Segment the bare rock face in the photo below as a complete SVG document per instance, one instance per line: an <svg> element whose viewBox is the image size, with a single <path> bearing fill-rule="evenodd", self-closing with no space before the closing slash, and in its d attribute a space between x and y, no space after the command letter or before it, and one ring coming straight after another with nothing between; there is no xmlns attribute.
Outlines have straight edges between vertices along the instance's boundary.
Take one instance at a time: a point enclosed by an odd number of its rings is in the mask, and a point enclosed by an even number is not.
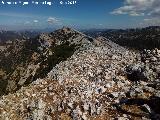
<svg viewBox="0 0 160 120"><path fill-rule="evenodd" d="M20 71L26 71L21 73L15 71L13 75L19 74L23 75L18 82L19 85L23 85L26 81L25 80L34 77L38 78L25 87L21 87L16 93L5 95L0 98L0 119L4 120L6 119L27 120L35 120L39 119L54 120L60 119L61 120L94 120L98 119L107 120L117 119L121 120L138 119L159 119L159 94L160 92L158 86L159 81L157 72L155 72L148 66L152 66L152 62L157 63L159 59L153 59L147 63L142 60L143 56L140 54L129 50L109 41L104 38L94 39L69 28L64 28L62 29L50 34L54 39L53 41L57 48L49 48L45 51L45 46L42 47L44 56L45 60L33 64L27 65L26 69L20 69ZM76 45L73 53L66 57L64 53L62 57L61 56L66 50L70 50L72 45ZM53 66L49 63L57 58L64 58ZM41 54L36 53L32 54L32 58L38 60L40 59ZM44 74L46 66L50 66L50 70L46 72L46 76L42 78L38 76ZM51 56L55 58L49 61L47 56ZM42 39L52 39L43 36ZM10 83L12 86L17 84ZM54 52L50 50L54 49ZM60 51L57 54L56 51ZM129 76L129 75L131 75L131 80ZM155 76L151 75L155 74Z"/></svg>
<svg viewBox="0 0 160 120"><path fill-rule="evenodd" d="M13 41L7 49L0 54L2 54L0 64L1 69L3 73L6 73L7 78L5 78L7 81L7 86L3 87L4 91L0 89L0 95L4 93L14 92L22 86L28 85L29 84L33 81L39 78L44 78L46 77L48 72L57 64L65 60L71 56L74 52L78 52L79 49L84 49L91 45L91 39L93 38L90 38L83 34L77 31L68 28L64 28L51 33L43 33L41 34L35 38L21 40L17 40Z"/></svg>

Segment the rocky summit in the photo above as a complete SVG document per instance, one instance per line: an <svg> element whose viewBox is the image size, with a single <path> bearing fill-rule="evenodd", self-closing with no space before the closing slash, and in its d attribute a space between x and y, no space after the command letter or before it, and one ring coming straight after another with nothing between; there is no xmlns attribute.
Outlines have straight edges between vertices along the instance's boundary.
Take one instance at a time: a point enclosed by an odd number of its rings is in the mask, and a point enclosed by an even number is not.
<svg viewBox="0 0 160 120"><path fill-rule="evenodd" d="M9 45L1 53L3 56L1 60L1 88L0 107L0 120L137 120L160 120L160 67L160 50L156 49L151 50L135 51L122 47L103 37L93 38L85 35L75 30L66 27L48 34L42 34L33 39L26 40L14 41ZM11 67L3 67L5 62L7 66L7 61L10 62ZM5 80L5 86L3 83Z"/></svg>

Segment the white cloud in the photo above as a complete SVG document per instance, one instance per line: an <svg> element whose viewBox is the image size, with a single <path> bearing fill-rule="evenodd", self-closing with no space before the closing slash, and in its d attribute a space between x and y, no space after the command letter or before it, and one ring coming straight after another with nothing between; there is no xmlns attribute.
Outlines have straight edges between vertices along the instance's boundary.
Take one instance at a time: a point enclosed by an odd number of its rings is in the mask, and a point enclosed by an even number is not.
<svg viewBox="0 0 160 120"><path fill-rule="evenodd" d="M122 15L126 14L124 15L135 16L144 16L145 19L141 21L140 25L143 26L149 26L160 25L160 0L124 0L123 6L120 7L112 11L111 14L118 15Z"/></svg>
<svg viewBox="0 0 160 120"><path fill-rule="evenodd" d="M113 14L127 14L128 12L133 10L134 8L134 6L125 6L121 7L117 9L116 9L112 12L110 13Z"/></svg>
<svg viewBox="0 0 160 120"><path fill-rule="evenodd" d="M37 20L33 20L34 23L38 23L40 21Z"/></svg>
<svg viewBox="0 0 160 120"><path fill-rule="evenodd" d="M48 23L51 24L58 24L60 22L57 18L51 17L50 16L47 20Z"/></svg>
<svg viewBox="0 0 160 120"><path fill-rule="evenodd" d="M123 6L112 11L111 14L116 14L114 15L123 14L127 14L131 16L142 16L146 15L155 16L160 16L160 0L124 0L124 4Z"/></svg>
<svg viewBox="0 0 160 120"><path fill-rule="evenodd" d="M147 14L155 17L159 17L160 15L160 8L156 8L154 9L150 12Z"/></svg>
<svg viewBox="0 0 160 120"><path fill-rule="evenodd" d="M145 13L140 13L133 11L132 11L128 14L131 16L144 16Z"/></svg>

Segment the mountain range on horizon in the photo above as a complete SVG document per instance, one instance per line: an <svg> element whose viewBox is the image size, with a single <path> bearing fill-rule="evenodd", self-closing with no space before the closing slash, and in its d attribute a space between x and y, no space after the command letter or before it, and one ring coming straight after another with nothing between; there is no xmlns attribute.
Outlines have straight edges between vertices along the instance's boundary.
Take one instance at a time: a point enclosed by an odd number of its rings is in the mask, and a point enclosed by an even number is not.
<svg viewBox="0 0 160 120"><path fill-rule="evenodd" d="M159 41L160 27L158 26L148 26L150 27L131 29L79 29L81 30L78 30L87 35L95 38L96 37L102 36L107 38L116 43L122 46L127 47L134 49L142 49L140 50L146 49L150 49L159 48ZM8 40L22 39L23 38L25 39L34 38L40 34L43 33L49 33L57 30L52 28L51 28L48 28L44 29L32 29L17 31L3 31L5 30L0 31L0 42L4 42Z"/></svg>

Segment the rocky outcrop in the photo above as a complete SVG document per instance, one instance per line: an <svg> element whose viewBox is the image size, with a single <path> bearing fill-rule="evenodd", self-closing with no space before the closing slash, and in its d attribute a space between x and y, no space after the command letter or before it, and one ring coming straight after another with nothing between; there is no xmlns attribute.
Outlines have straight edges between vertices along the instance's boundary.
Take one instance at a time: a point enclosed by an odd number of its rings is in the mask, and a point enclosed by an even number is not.
<svg viewBox="0 0 160 120"><path fill-rule="evenodd" d="M124 73L124 69L127 64L136 62L137 55L127 50L125 51L118 49L110 48L103 46L97 46L97 47L93 44L88 47L81 49L76 52L69 58L65 61L58 64L49 72L47 78L37 80L28 87L22 88L14 94L11 94L2 98L2 111L5 112L5 116L1 113L1 119L6 118L10 119L12 114L16 114L16 119L87 119L102 118L102 119L118 117L118 116L123 116L123 114L119 114L116 109L111 105L120 101L117 100L125 96L126 87L130 86L131 82L127 79ZM8 110L5 108L6 101L10 102L11 106ZM13 96L17 96L16 99L9 100L14 97ZM19 114L15 113L15 111L19 111ZM16 102L17 104L11 105ZM117 114L112 114L115 112ZM24 98L25 100L21 99Z"/></svg>
<svg viewBox="0 0 160 120"><path fill-rule="evenodd" d="M6 77L7 83L7 87L0 92L1 93L0 95L4 93L14 92L20 88L22 86L28 85L29 84L33 81L39 78L44 78L46 77L48 72L57 64L65 60L71 56L76 51L77 53L79 49L83 49L88 47L93 40L94 39L90 38L83 34L77 31L64 27L64 28L51 33L43 33L38 36L35 38L21 40L17 40L13 41L7 49L0 54L2 54L0 63L0 67L2 71L7 73L7 79Z"/></svg>
<svg viewBox="0 0 160 120"><path fill-rule="evenodd" d="M51 67L47 73L46 77L34 80L32 83L25 87L23 87L13 94L9 94L0 98L0 119L4 120L6 119L27 120L45 119L50 120L58 119L67 120L73 119L74 120L94 120L98 119L107 120L117 119L119 120L140 119L144 120L159 119L160 113L159 105L160 97L160 90L159 88L160 84L157 71L154 71L153 63L158 64L159 60L146 62L145 61L149 59L147 53L140 54L124 48L103 38L94 39L79 33L79 32L66 28L62 29L50 34L54 37L54 43L57 47L52 49L56 52L52 52L52 55L56 53L56 57L65 58L60 56L66 51L61 52L60 49L66 50L66 48L70 50L68 47L72 45L77 45L75 51L60 62L54 62L57 64ZM23 84L27 74L34 76L39 72L38 76L42 75L44 72L41 66L51 65L43 63L51 63L46 61L40 64L40 71L36 72L32 69L39 66L32 67L35 65L28 66L25 73L18 84ZM38 59L37 54L33 54L32 59ZM69 37L71 32L74 36ZM47 37L42 39L52 39ZM64 41L58 41L56 40L64 40ZM43 46L44 49L47 46ZM56 51L60 51L57 54ZM49 59L52 61L55 59ZM67 40L67 47L66 46L66 42ZM31 68L32 72L29 71Z"/></svg>

